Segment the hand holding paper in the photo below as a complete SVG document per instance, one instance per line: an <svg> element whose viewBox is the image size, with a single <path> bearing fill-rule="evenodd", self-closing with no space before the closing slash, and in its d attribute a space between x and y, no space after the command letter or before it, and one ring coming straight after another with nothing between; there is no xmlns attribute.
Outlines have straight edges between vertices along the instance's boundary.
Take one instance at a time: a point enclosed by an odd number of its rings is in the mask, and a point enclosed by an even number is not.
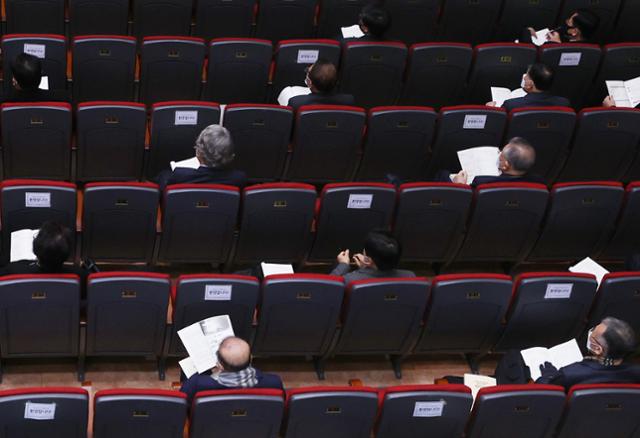
<svg viewBox="0 0 640 438"><path fill-rule="evenodd" d="M189 357L180 361L179 363L185 374L188 377L196 372L201 373L205 372L213 368L217 363L216 353L222 341L226 338L234 335L231 321L228 315L221 315L206 319L179 330L178 334L185 348L189 354Z"/></svg>
<svg viewBox="0 0 640 438"><path fill-rule="evenodd" d="M558 369L563 367L583 360L582 354L575 339L571 340L548 349L543 347L534 347L520 351L525 364L529 367L531 377L534 381L542 376L540 366L548 362Z"/></svg>
<svg viewBox="0 0 640 438"><path fill-rule="evenodd" d="M502 107L502 106L506 100L523 97L527 95L526 91L521 88L516 89L512 91L507 88L499 87L491 87L492 99L495 103L495 107Z"/></svg>
<svg viewBox="0 0 640 438"><path fill-rule="evenodd" d="M498 159L500 151L497 147L489 146L482 146L458 151L458 156L461 167L467 174L467 184L471 183L475 177L480 175L497 176L501 174L498 168Z"/></svg>
<svg viewBox="0 0 640 438"><path fill-rule="evenodd" d="M357 24L350 26L341 28L341 31L343 38L360 38L365 35L360 28L361 27Z"/></svg>
<svg viewBox="0 0 640 438"><path fill-rule="evenodd" d="M286 106L291 98L301 95L306 95L311 94L311 90L307 87L297 86L288 86L283 89L280 93L277 99L279 105Z"/></svg>

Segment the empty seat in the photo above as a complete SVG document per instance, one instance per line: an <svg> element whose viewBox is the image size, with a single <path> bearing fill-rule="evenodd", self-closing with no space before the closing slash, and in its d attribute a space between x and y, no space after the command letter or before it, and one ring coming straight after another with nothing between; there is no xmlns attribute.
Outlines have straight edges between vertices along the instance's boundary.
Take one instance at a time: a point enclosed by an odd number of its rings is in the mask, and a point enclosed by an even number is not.
<svg viewBox="0 0 640 438"><path fill-rule="evenodd" d="M402 259L409 261L445 262L451 259L459 246L462 238L472 198L472 189L468 186L450 183L408 183L400 186L399 190L397 211L394 221L394 234L402 246Z"/></svg>
<svg viewBox="0 0 640 438"><path fill-rule="evenodd" d="M471 46L465 43L440 43L433 42L415 44L410 47L408 63L404 85L399 103L405 105L427 105L437 108L460 103L465 86L467 76L470 69L473 53Z"/></svg>
<svg viewBox="0 0 640 438"><path fill-rule="evenodd" d="M507 118L506 112L502 108L467 105L463 106L444 107L440 111L440 116L438 132L434 144L428 172L429 177L435 175L439 170L446 169L453 173L461 171L457 153L459 151L474 147L491 145L501 147L503 134Z"/></svg>
<svg viewBox="0 0 640 438"><path fill-rule="evenodd" d="M278 389L238 389L236 390L225 390L201 391L195 396L191 410L190 428L190 438L225 437L278 438L284 409L283 391Z"/></svg>
<svg viewBox="0 0 640 438"><path fill-rule="evenodd" d="M341 35L341 27L347 27L358 23L361 9L367 4L367 0L355 0L346 2L341 0L323 0L319 5L320 10L319 14L317 35L322 38L336 38Z"/></svg>
<svg viewBox="0 0 640 438"><path fill-rule="evenodd" d="M400 436L407 438L417 438L427 436L434 438L447 438L461 436L471 408L472 402L471 390L463 385L412 385L388 387L381 391L380 397L382 402L381 411L376 428L375 438L394 438Z"/></svg>
<svg viewBox="0 0 640 438"><path fill-rule="evenodd" d="M112 181L123 180L138 180L142 174L145 145L146 125L146 109L144 104L129 102L98 102L80 103L77 108L76 116L77 180L81 181L104 180Z"/></svg>
<svg viewBox="0 0 640 438"><path fill-rule="evenodd" d="M287 421L285 438L319 438L334 437L369 438L377 412L378 395L375 389L364 387L308 387L294 389L287 392Z"/></svg>
<svg viewBox="0 0 640 438"><path fill-rule="evenodd" d="M260 286L257 278L248 276L221 274L193 274L179 276L171 292L173 314L172 318L173 324L168 352L169 356L184 356L186 352L177 334L178 330L207 318L220 315L229 315L235 335L249 342L251 338L251 332Z"/></svg>
<svg viewBox="0 0 640 438"><path fill-rule="evenodd" d="M85 186L84 193L82 224L83 229L82 254L95 260L113 260L133 262L149 262L152 256L155 237L155 230L159 197L158 185L150 183L90 183Z"/></svg>
<svg viewBox="0 0 640 438"><path fill-rule="evenodd" d="M140 101L150 104L156 102L176 100L196 100L200 98L202 82L202 75L205 53L205 45L203 39L188 37L145 37L141 49L141 58Z"/></svg>
<svg viewBox="0 0 640 438"><path fill-rule="evenodd" d="M212 40L209 47L207 74L207 81L204 93L205 99L222 103L256 103L265 102L272 54L272 45L270 41L257 39L244 38L222 38Z"/></svg>
<svg viewBox="0 0 640 438"><path fill-rule="evenodd" d="M389 40L399 40L409 45L417 42L426 41L433 41L437 34L437 21L439 16L441 5L441 0L421 0L417 1L409 0L387 0L384 5L392 18L390 27L385 33L385 38Z"/></svg>
<svg viewBox="0 0 640 438"><path fill-rule="evenodd" d="M579 336L585 326L588 313L596 294L597 282L592 274L557 272L521 273L516 279L514 286L514 297L506 319L506 326L502 336L495 348L496 351L520 350L532 347L551 347L572 338Z"/></svg>
<svg viewBox="0 0 640 438"><path fill-rule="evenodd" d="M34 178L64 180L69 179L71 163L71 140L72 118L71 106L67 103L51 102L41 102L39 103L6 103L2 105L0 120L2 124L2 148L3 174L4 178Z"/></svg>
<svg viewBox="0 0 640 438"><path fill-rule="evenodd" d="M80 102L91 100L134 100L134 86L136 59L136 40L132 37L120 36L89 36L87 37L76 37L73 41L73 96L75 101Z"/></svg>
<svg viewBox="0 0 640 438"><path fill-rule="evenodd" d="M156 35L189 35L191 23L193 2L190 0L135 0L133 8L133 33L139 38Z"/></svg>
<svg viewBox="0 0 640 438"><path fill-rule="evenodd" d="M297 263L301 261L310 246L311 240L311 228L314 217L314 210L317 196L314 186L297 183L273 183L246 187L243 193L242 214L240 225L240 234L234 259L238 263L248 263L253 264L263 261Z"/></svg>
<svg viewBox="0 0 640 438"><path fill-rule="evenodd" d="M631 0L623 1L615 27L614 40L622 42L633 41L640 41L640 28L638 28L636 18L640 12L640 2Z"/></svg>
<svg viewBox="0 0 640 438"><path fill-rule="evenodd" d="M516 436L523 438L551 438L562 415L565 399L563 387L552 385L500 385L481 389L476 397L470 419L466 429L465 437L472 438L508 438Z"/></svg>
<svg viewBox="0 0 640 438"><path fill-rule="evenodd" d="M310 105L300 107L296 116L292 155L285 178L295 181L316 182L329 182L342 181L350 179L355 169L357 155L361 147L366 115L364 109L358 107L327 105Z"/></svg>
<svg viewBox="0 0 640 438"><path fill-rule="evenodd" d="M626 186L626 199L620 216L616 225L615 231L609 242L598 257L606 260L615 259L624 259L636 251L640 246L640 182L634 182Z"/></svg>
<svg viewBox="0 0 640 438"><path fill-rule="evenodd" d="M24 34L28 33L51 34L64 35L65 4L64 0L37 0L33 1L7 0L5 4L6 18L6 32L10 34L15 33Z"/></svg>
<svg viewBox="0 0 640 438"><path fill-rule="evenodd" d="M616 272L606 274L601 281L593 308L591 309L588 327L594 327L600 323L605 317L614 317L625 321L631 325L636 332L640 329L639 305L640 287L640 274L637 272Z"/></svg>
<svg viewBox="0 0 640 438"><path fill-rule="evenodd" d="M308 259L315 261L333 261L338 253L343 250L348 249L354 254L361 251L368 233L375 229L389 229L395 205L396 192L393 185L382 183L338 183L325 185L322 191L317 218L317 228L314 245Z"/></svg>
<svg viewBox="0 0 640 438"><path fill-rule="evenodd" d="M310 38L313 34L315 17L317 5L317 0L261 0L257 18L256 37L262 38L276 42L290 38Z"/></svg>
<svg viewBox="0 0 640 438"><path fill-rule="evenodd" d="M238 215L240 200L240 190L236 187L214 184L177 184L168 186L164 193L162 209L162 232L158 260L164 262L204 262L214 264L224 263L229 257Z"/></svg>
<svg viewBox="0 0 640 438"><path fill-rule="evenodd" d="M100 0L99 2L94 0L69 0L69 9L70 35L127 35L128 26L129 0Z"/></svg>
<svg viewBox="0 0 640 438"><path fill-rule="evenodd" d="M258 104L232 104L225 107L224 120L224 125L230 132L233 139L235 157L233 163L234 168L244 171L249 179L253 181L271 181L279 179L283 173L292 131L293 119L293 112L291 108L274 105Z"/></svg>
<svg viewBox="0 0 640 438"><path fill-rule="evenodd" d="M468 87L466 94L466 101L473 104L483 104L492 100L491 87L504 87L512 90L520 87L523 74L527 71L527 67L536 61L537 53L536 47L531 44L501 43L480 44L474 48L474 61L470 75Z"/></svg>
<svg viewBox="0 0 640 438"><path fill-rule="evenodd" d="M557 177L568 154L569 146L573 137L576 120L576 114L572 109L563 107L532 107L528 108L516 108L510 112L508 128L505 138L521 137L527 139L535 149L536 153L535 165L528 172L544 178L547 183L551 183Z"/></svg>
<svg viewBox="0 0 640 438"><path fill-rule="evenodd" d="M624 194L624 190L621 184L612 182L595 182L591 183L564 183L554 185L551 191L551 203L544 226L536 245L527 258L531 261L554 260L578 260L596 252L602 243L602 239L609 236L619 212Z"/></svg>
<svg viewBox="0 0 640 438"><path fill-rule="evenodd" d="M363 154L356 179L360 181L384 181L389 174L396 175L401 181L423 180L426 173L428 157L435 130L437 116L434 110L428 107L376 107L369 110L367 124L367 134Z"/></svg>
<svg viewBox="0 0 640 438"><path fill-rule="evenodd" d="M17 438L46 436L48 437L85 438L87 434L89 395L85 388L59 387L22 388L0 391L0 425L6 438Z"/></svg>
<svg viewBox="0 0 640 438"><path fill-rule="evenodd" d="M95 437L110 438L136 438L147 437L182 438L184 425L187 413L187 402L185 394L177 391L154 389L109 389L98 391L94 397L94 407L93 432Z"/></svg>
<svg viewBox="0 0 640 438"><path fill-rule="evenodd" d="M571 13L579 9L588 9L599 17L599 22L594 35L589 39L595 42L610 41L612 32L615 27L615 23L622 0L599 0L595 2L588 0L566 0L563 4L560 16L562 18L568 18ZM624 3L630 3L628 1Z"/></svg>
<svg viewBox="0 0 640 438"><path fill-rule="evenodd" d="M525 257L537 239L546 209L549 196L547 188L543 184L521 183L491 183L479 185L476 190L474 208L468 225L466 238L460 250L455 257L455 261L480 261L485 260L508 261L520 261Z"/></svg>
<svg viewBox="0 0 640 438"><path fill-rule="evenodd" d="M599 105L608 94L608 90L605 81L610 80L629 80L640 76L640 43L620 43L607 45L602 48L602 61L591 92L590 104ZM635 40L640 40L640 37Z"/></svg>
<svg viewBox="0 0 640 438"><path fill-rule="evenodd" d="M503 0L478 0L471 2L467 0L447 0L444 2L442 14L440 21L440 39L446 41L452 41L467 42L473 44L483 43L488 40L494 28L498 18Z"/></svg>
<svg viewBox="0 0 640 438"><path fill-rule="evenodd" d="M361 42L356 41L344 43L340 71L340 92L353 95L357 105L369 108L380 105L391 105L395 103L401 89L408 49L403 43L393 42Z"/></svg>
<svg viewBox="0 0 640 438"><path fill-rule="evenodd" d="M537 30L550 27L556 22L556 18L561 4L555 0L539 0L535 1L525 0L510 0L504 2L502 11L496 31L495 36L498 41L512 41L520 38L523 31L526 27L531 27Z"/></svg>
<svg viewBox="0 0 640 438"><path fill-rule="evenodd" d="M194 147L195 141L203 129L210 125L219 123L220 117L220 108L218 104L210 102L186 101L175 101L153 104L151 112L151 118L149 156L146 173L147 179L153 179L163 170L170 169L170 162L183 160L195 156Z"/></svg>
<svg viewBox="0 0 640 438"><path fill-rule="evenodd" d="M420 339L413 350L414 354L430 353L485 354L494 345L500 334L502 321L506 313L512 293L512 281L510 276L499 274L451 274L435 276L432 284L430 298L424 318L424 325Z"/></svg>
<svg viewBox="0 0 640 438"><path fill-rule="evenodd" d="M229 36L244 37L250 37L251 35L254 12L257 5L256 0L196 0L195 4L196 12L196 18L194 32L195 36L203 38L208 41L213 38L217 38Z"/></svg>

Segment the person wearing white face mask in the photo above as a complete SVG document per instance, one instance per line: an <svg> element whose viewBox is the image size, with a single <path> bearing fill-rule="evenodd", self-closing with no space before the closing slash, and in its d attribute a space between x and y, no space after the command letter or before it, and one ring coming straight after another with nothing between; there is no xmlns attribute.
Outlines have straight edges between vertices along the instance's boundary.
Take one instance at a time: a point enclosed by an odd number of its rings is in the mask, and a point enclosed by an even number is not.
<svg viewBox="0 0 640 438"><path fill-rule="evenodd" d="M316 105L320 104L329 105L354 105L355 101L353 95L338 93L336 92L337 78L337 69L335 65L326 59L319 59L306 70L305 85L310 89L310 94L293 96L288 100L287 105L297 110L300 106L307 105Z"/></svg>

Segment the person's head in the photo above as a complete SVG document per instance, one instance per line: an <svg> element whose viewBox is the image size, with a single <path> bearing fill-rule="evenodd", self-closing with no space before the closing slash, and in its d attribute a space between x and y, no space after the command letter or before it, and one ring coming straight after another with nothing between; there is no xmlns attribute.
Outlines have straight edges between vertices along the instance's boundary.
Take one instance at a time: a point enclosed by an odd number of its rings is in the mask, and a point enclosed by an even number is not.
<svg viewBox="0 0 640 438"><path fill-rule="evenodd" d="M71 231L67 228L57 223L48 221L42 224L37 235L34 239L33 244L33 251L37 258L39 264L44 270L58 271L69 257L72 249L72 238Z"/></svg>
<svg viewBox="0 0 640 438"><path fill-rule="evenodd" d="M35 56L25 53L20 53L11 63L11 70L13 77L12 83L15 88L20 90L33 89L37 89L40 84L42 76L42 68L40 60Z"/></svg>
<svg viewBox="0 0 640 438"><path fill-rule="evenodd" d="M315 93L329 93L333 91L337 82L337 68L333 63L325 59L321 58L307 68L307 75L305 79L305 84Z"/></svg>
<svg viewBox="0 0 640 438"><path fill-rule="evenodd" d="M251 365L251 358L250 347L248 343L242 339L237 337L228 337L222 341L217 352L218 363L218 367L229 372L237 372L245 369Z"/></svg>
<svg viewBox="0 0 640 438"><path fill-rule="evenodd" d="M371 258L377 269L381 271L386 271L396 268L399 262L401 251L400 245L393 235L387 231L381 230L375 230L368 233L364 246L364 255Z"/></svg>
<svg viewBox="0 0 640 438"><path fill-rule="evenodd" d="M627 322L613 317L605 317L602 322L590 330L588 334L587 344L587 348L595 357L616 360L620 360L634 352L637 347L637 341L635 332Z"/></svg>
<svg viewBox="0 0 640 438"><path fill-rule="evenodd" d="M376 4L369 4L362 9L359 16L359 24L363 33L372 35L378 38L382 38L384 34L390 26L391 22L391 18L387 10L381 6Z"/></svg>
<svg viewBox="0 0 640 438"><path fill-rule="evenodd" d="M216 124L208 126L201 132L196 140L195 145L196 156L201 163L209 167L217 168L226 166L232 162L235 156L234 151L234 147L230 132L225 128Z"/></svg>
<svg viewBox="0 0 640 438"><path fill-rule="evenodd" d="M528 93L533 93L547 91L550 89L553 81L554 74L551 68L542 63L534 63L528 67L527 71L523 77L523 89Z"/></svg>
<svg viewBox="0 0 640 438"><path fill-rule="evenodd" d="M599 25L600 19L595 13L587 9L578 9L571 14L565 21L567 27L566 32L569 41L587 41L591 39L595 33Z"/></svg>
<svg viewBox="0 0 640 438"><path fill-rule="evenodd" d="M532 168L535 163L536 152L534 148L528 141L521 137L513 137L502 150L499 156L499 162L498 166L500 171L504 174L515 175L524 175Z"/></svg>
<svg viewBox="0 0 640 438"><path fill-rule="evenodd" d="M625 270L630 271L640 271L640 253L633 253L626 257L625 262Z"/></svg>

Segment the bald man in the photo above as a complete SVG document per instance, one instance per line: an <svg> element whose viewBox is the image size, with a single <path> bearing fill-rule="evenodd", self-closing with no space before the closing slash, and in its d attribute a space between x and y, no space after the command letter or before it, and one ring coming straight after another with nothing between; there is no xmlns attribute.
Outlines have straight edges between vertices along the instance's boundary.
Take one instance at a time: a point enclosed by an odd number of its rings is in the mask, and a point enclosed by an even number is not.
<svg viewBox="0 0 640 438"><path fill-rule="evenodd" d="M223 340L217 353L218 363L211 371L206 373L193 375L182 384L181 392L186 393L190 404L197 392L210 390L248 388L268 388L283 389L282 381L278 375L263 373L251 366L251 356L249 344L241 338L235 337L230 337Z"/></svg>
<svg viewBox="0 0 640 438"><path fill-rule="evenodd" d="M346 94L340 94L335 91L337 82L337 70L335 65L326 59L319 59L307 69L307 74L304 82L311 91L311 94L296 96L289 99L288 105L296 109L304 105L316 105L320 104L329 105L354 105L355 101L352 95Z"/></svg>

